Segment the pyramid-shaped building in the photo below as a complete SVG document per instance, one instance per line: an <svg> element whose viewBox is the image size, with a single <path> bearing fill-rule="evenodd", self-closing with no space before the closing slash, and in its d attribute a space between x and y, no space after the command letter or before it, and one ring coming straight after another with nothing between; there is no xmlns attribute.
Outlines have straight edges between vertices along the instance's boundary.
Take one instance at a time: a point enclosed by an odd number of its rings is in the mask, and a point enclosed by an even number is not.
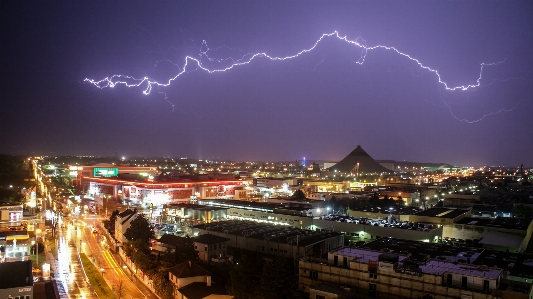
<svg viewBox="0 0 533 299"><path fill-rule="evenodd" d="M391 171L380 164L376 161L362 149L359 144L354 150L343 159L339 162L333 166L329 168L329 170L347 173L360 173L358 174L367 173L376 173L389 172Z"/></svg>

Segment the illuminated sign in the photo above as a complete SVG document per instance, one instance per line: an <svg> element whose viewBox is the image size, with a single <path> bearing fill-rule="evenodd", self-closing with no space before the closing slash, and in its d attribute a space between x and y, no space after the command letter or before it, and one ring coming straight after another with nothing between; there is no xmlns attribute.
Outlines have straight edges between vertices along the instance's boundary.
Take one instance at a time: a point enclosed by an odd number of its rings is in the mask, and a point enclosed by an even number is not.
<svg viewBox="0 0 533 299"><path fill-rule="evenodd" d="M94 168L94 177L113 177L118 175L118 168Z"/></svg>

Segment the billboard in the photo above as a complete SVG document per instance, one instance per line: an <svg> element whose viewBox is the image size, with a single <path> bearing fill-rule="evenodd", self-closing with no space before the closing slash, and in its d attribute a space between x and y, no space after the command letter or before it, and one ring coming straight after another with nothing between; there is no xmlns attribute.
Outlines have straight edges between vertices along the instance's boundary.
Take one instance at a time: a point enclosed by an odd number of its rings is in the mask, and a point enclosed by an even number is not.
<svg viewBox="0 0 533 299"><path fill-rule="evenodd" d="M94 174L93 172L94 177L113 177L118 176L118 168L94 168Z"/></svg>

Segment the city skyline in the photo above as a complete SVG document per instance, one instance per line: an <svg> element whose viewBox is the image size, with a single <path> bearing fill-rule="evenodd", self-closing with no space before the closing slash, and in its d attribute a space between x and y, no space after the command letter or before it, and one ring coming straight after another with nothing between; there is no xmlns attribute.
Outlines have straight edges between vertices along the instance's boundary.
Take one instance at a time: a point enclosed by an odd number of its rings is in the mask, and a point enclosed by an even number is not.
<svg viewBox="0 0 533 299"><path fill-rule="evenodd" d="M532 4L526 1L478 3L462 2L284 2L211 2L107 3L84 1L73 3L3 3L2 59L0 113L0 153L12 154L113 156L148 157L164 156L245 161L290 161L299 159L339 161L359 144L375 159L465 165L533 166L533 138L528 137L533 126L532 77L529 69L532 64L533 36ZM117 84L113 89L94 82L120 74L139 87ZM151 83L170 81L167 87ZM149 78L149 82L130 78ZM170 79L181 73L178 81Z"/></svg>

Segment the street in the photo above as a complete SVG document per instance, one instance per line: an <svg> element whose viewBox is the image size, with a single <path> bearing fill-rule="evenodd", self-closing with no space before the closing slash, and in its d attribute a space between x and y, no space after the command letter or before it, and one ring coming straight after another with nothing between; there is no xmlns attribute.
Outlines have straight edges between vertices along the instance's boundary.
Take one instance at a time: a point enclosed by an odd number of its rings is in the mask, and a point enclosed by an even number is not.
<svg viewBox="0 0 533 299"><path fill-rule="evenodd" d="M89 284L79 259L79 253L85 253L97 269L99 269L102 276L117 298L157 298L140 282L135 279L127 267L123 268L120 258L114 255L108 250L106 242L102 240L101 235L92 232L97 223L100 219L94 217L87 219L74 221L74 223L63 223L62 228L57 230L55 239L58 255L56 260L51 251L47 251L47 259L54 274L53 278L57 280L58 289L61 297L65 299L84 298L99 298Z"/></svg>

